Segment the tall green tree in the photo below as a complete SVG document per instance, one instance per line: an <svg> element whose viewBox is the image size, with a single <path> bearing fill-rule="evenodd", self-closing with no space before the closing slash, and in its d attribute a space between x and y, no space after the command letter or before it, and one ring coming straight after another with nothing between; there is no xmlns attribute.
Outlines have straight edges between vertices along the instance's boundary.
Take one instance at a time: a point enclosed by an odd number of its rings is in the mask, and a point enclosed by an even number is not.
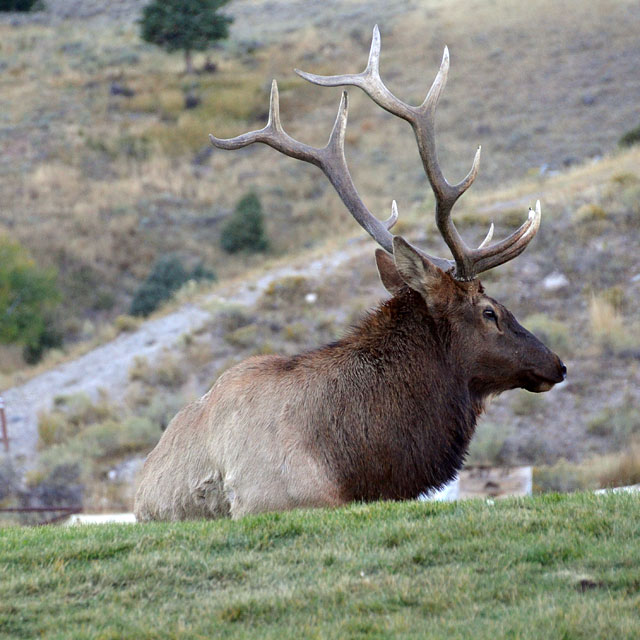
<svg viewBox="0 0 640 640"><path fill-rule="evenodd" d="M5 236L0 235L0 343L14 343L23 344L27 348L36 348L50 332L49 319L60 298L56 283L56 272L39 268L21 245Z"/></svg>
<svg viewBox="0 0 640 640"><path fill-rule="evenodd" d="M164 48L169 52L180 50L184 51L187 74L193 72L192 52L208 50L217 40L228 38L228 28L234 19L217 11L231 0L154 0L145 7L140 21L142 38L146 41Z"/></svg>

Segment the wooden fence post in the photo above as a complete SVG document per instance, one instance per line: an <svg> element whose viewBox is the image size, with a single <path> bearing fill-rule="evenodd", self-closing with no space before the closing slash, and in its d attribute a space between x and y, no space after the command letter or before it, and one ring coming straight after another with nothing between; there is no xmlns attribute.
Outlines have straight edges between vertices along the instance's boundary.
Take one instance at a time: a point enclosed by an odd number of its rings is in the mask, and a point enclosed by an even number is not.
<svg viewBox="0 0 640 640"><path fill-rule="evenodd" d="M3 440L5 453L9 453L9 440L7 430L7 423L5 409L4 400L0 395L0 423L2 439Z"/></svg>

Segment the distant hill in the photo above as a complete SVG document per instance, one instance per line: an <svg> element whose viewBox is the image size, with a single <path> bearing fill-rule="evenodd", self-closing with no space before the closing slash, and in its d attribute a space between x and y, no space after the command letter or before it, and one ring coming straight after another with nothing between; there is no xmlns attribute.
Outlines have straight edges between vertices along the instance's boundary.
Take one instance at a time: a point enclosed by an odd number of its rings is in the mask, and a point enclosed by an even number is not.
<svg viewBox="0 0 640 640"><path fill-rule="evenodd" d="M539 236L519 259L483 277L487 289L559 353L569 368L568 382L548 394L509 393L494 402L479 430L472 453L477 462L539 464L587 461L592 455L613 454L594 473L599 484L621 473L640 474L640 368L640 260L640 147L618 150L617 139L639 124L640 78L638 74L640 6L636 1L555 2L477 4L468 0L409 2L270 2L254 0L229 5L236 19L230 40L211 54L219 71L184 77L181 56L170 57L140 41L133 20L141 2L108 3L108 12L88 3L50 2L50 12L19 19L0 16L0 230L24 243L42 266L56 266L64 299L58 319L66 337L65 351L52 353L38 369L26 368L15 351L0 348L0 386L19 398L27 379L48 371L51 378L35 378L37 403L24 396L14 413L29 423L28 450L36 448L38 411L58 413L48 423L55 434L40 447L56 444L77 455L79 444L56 434L56 420L70 420L68 407L87 404L55 397L87 393L89 403L108 404L107 418L119 426L141 417L155 425L154 438L179 405L206 389L223 369L251 353L295 352L333 339L384 295L372 265L373 243L361 233L319 171L260 147L237 152L208 151L207 132L230 136L265 125L270 78L279 78L284 126L292 135L317 146L326 141L338 105L339 90L310 86L292 73L293 66L318 73L356 72L365 67L373 23L379 22L382 35L381 73L393 91L414 104L421 101L436 72L445 42L451 50L451 72L438 114L438 150L445 173L452 181L467 173L477 144L484 146L479 179L453 210L457 226L470 243L481 240L493 220L498 238L517 227L539 197L544 215ZM401 218L396 229L435 254L446 253L433 224L433 201L408 127L377 108L356 89L351 89L346 153L354 180L368 207L384 218L396 198ZM188 285L156 319L173 312L181 334L164 333L150 346L152 326L123 316L156 258L175 252L190 268L200 261L217 272L219 284ZM219 248L220 229L239 199L252 189L261 199L273 250L266 255L227 255ZM123 442L86 472L95 481L132 453ZM107 344L125 358L102 376L94 347ZM545 482L552 489L594 482L566 468ZM81 425L92 428L105 414L88 411ZM184 97L191 92L201 98L197 108L187 110ZM141 348L120 349L128 336ZM83 353L95 363L88 376Z"/></svg>

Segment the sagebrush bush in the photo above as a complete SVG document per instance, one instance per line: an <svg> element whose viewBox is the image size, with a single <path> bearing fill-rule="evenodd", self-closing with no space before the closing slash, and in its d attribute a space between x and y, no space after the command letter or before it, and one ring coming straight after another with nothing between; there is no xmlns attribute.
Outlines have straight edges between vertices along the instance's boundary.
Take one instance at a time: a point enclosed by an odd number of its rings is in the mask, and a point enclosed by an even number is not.
<svg viewBox="0 0 640 640"><path fill-rule="evenodd" d="M40 414L38 418L38 437L39 435L38 446L41 448L50 446L54 444L58 444L66 440L70 435L74 435L76 430L71 431L71 426L66 417L60 412L54 411Z"/></svg>
<svg viewBox="0 0 640 640"><path fill-rule="evenodd" d="M272 280L264 292L259 302L260 307L267 309L277 309L283 306L289 306L294 305L297 309L304 301L304 297L312 289L311 285L305 276L287 276L277 279Z"/></svg>
<svg viewBox="0 0 640 640"><path fill-rule="evenodd" d="M147 279L148 282L153 283L165 288L170 291L174 291L184 284L188 278L187 273L182 263L178 257L174 255L161 256L155 263Z"/></svg>
<svg viewBox="0 0 640 640"><path fill-rule="evenodd" d="M225 332L232 331L238 328L254 323L257 319L256 317L247 313L246 309L239 307L232 306L227 308L224 308L216 314L215 325L221 327Z"/></svg>
<svg viewBox="0 0 640 640"><path fill-rule="evenodd" d="M618 487L632 485L640 483L640 439L636 436L630 440L622 451L599 456L594 456L578 463L573 463L563 459L552 466L542 466L534 468L533 483L534 492L568 492L591 489Z"/></svg>
<svg viewBox="0 0 640 640"><path fill-rule="evenodd" d="M173 354L169 352L165 352L152 364L145 356L135 356L129 371L129 379L132 381L138 381L146 385L153 387L161 386L173 388L179 387L186 382L187 376L187 372L183 361Z"/></svg>
<svg viewBox="0 0 640 640"><path fill-rule="evenodd" d="M597 482L587 473L583 467L571 463L566 460L562 459L552 466L535 467L533 475L533 489L535 493L557 492L562 493L572 492L597 487Z"/></svg>
<svg viewBox="0 0 640 640"><path fill-rule="evenodd" d="M177 290L190 280L216 280L215 273L200 263L190 272L187 271L178 257L174 255L167 255L160 258L155 262L148 277L138 289L135 294L130 307L130 314L134 316L147 316L157 309L163 302L170 299Z"/></svg>
<svg viewBox="0 0 640 640"><path fill-rule="evenodd" d="M617 188L637 185L640 181L640 177L634 173L626 171L622 171L611 176L611 183Z"/></svg>
<svg viewBox="0 0 640 640"><path fill-rule="evenodd" d="M612 306L616 312L622 312L627 306L628 302L627 295L623 287L617 285L604 290L600 294L601 298Z"/></svg>
<svg viewBox="0 0 640 640"><path fill-rule="evenodd" d="M156 444L161 434L161 429L148 418L131 416L121 421L111 420L94 425L86 429L78 436L82 450L95 459L110 458L142 450L145 451Z"/></svg>
<svg viewBox="0 0 640 640"><path fill-rule="evenodd" d="M147 316L157 309L160 305L171 297L171 291L156 283L148 282L144 282L136 292L130 306L130 314L134 316Z"/></svg>
<svg viewBox="0 0 640 640"><path fill-rule="evenodd" d="M189 279L197 281L203 280L214 281L218 278L217 277L214 271L205 267L203 263L199 262L189 274Z"/></svg>
<svg viewBox="0 0 640 640"><path fill-rule="evenodd" d="M264 252L269 248L269 244L264 227L262 206L258 197L255 193L248 193L237 204L233 214L222 228L220 240L221 247L228 253L235 253L243 251L251 253Z"/></svg>
<svg viewBox="0 0 640 640"><path fill-rule="evenodd" d="M149 404L143 412L143 416L149 420L163 432L171 420L185 404L185 399L181 393L168 393L166 392L154 395Z"/></svg>
<svg viewBox="0 0 640 640"><path fill-rule="evenodd" d="M128 315L120 315L115 318L114 323L114 327L117 333L123 333L132 332L138 329L140 325L140 320Z"/></svg>
<svg viewBox="0 0 640 640"><path fill-rule="evenodd" d="M224 337L227 342L233 346L245 348L255 344L257 342L258 332L258 326L255 324L250 324L226 333Z"/></svg>
<svg viewBox="0 0 640 640"><path fill-rule="evenodd" d="M553 452L548 440L540 433L536 431L532 431L526 435L519 437L517 445L517 456L518 460L530 464L541 464L554 457Z"/></svg>
<svg viewBox="0 0 640 640"><path fill-rule="evenodd" d="M522 416L529 416L534 414L542 408L544 401L541 397L541 395L527 391L524 389L519 389L516 394L514 394L512 402L512 408L515 415Z"/></svg>
<svg viewBox="0 0 640 640"><path fill-rule="evenodd" d="M640 433L640 410L631 397L626 397L618 406L605 408L590 419L587 424L587 431L592 435L603 437L615 448L624 448L632 438Z"/></svg>
<svg viewBox="0 0 640 640"><path fill-rule="evenodd" d="M128 416L123 418L110 417L84 426L58 442L46 447L39 455L37 466L27 474L29 500L39 505L81 505L86 492L91 493L90 487L103 486L105 471L125 456L137 453L146 453L156 444L162 434L162 424L145 416Z"/></svg>
<svg viewBox="0 0 640 640"><path fill-rule="evenodd" d="M639 125L624 133L619 140L619 145L622 147L628 147L640 143L640 125Z"/></svg>
<svg viewBox="0 0 640 640"><path fill-rule="evenodd" d="M151 377L151 368L148 359L143 356L134 356L133 361L128 371L130 381L140 381L145 382Z"/></svg>
<svg viewBox="0 0 640 640"><path fill-rule="evenodd" d="M187 373L183 362L175 355L169 352L165 352L154 364L153 369L153 375L151 381L153 385L160 385L172 388L178 388L187 381Z"/></svg>
<svg viewBox="0 0 640 640"><path fill-rule="evenodd" d="M589 305L590 328L593 339L605 352L617 354L630 350L637 349L640 343L636 330L628 325L620 311L614 304L616 300L611 298L611 294L601 295L592 294Z"/></svg>
<svg viewBox="0 0 640 640"><path fill-rule="evenodd" d="M39 507L82 506L85 487L83 482L81 461L78 457L66 462L59 457L60 452L56 450L51 458L50 465L46 472L41 469L29 474L28 490L21 494L21 505L26 506L30 505ZM34 524L33 516L24 513L23 524Z"/></svg>
<svg viewBox="0 0 640 640"><path fill-rule="evenodd" d="M607 213L603 207L595 203L585 203L577 209L573 215L574 222L589 222L605 220L607 219Z"/></svg>
<svg viewBox="0 0 640 640"><path fill-rule="evenodd" d="M95 404L87 394L80 393L66 396L57 396L54 400L54 407L52 411L40 413L38 417L38 433L39 437L38 446L43 449L56 444L65 443L89 426L108 419L112 417L114 413L113 409L102 396Z"/></svg>
<svg viewBox="0 0 640 640"><path fill-rule="evenodd" d="M512 434L512 430L508 426L500 425L487 421L483 421L479 424L471 441L467 458L467 465L485 465L498 466L507 462L505 455L506 450L505 445L507 438Z"/></svg>
<svg viewBox="0 0 640 640"><path fill-rule="evenodd" d="M34 9L36 10L42 8L44 3L40 0L0 0L0 12L28 12Z"/></svg>

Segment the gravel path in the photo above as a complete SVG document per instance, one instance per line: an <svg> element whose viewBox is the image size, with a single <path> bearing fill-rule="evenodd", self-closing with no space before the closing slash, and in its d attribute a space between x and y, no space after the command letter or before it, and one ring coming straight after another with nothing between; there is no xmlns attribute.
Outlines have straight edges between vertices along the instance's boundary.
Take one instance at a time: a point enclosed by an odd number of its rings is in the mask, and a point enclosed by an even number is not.
<svg viewBox="0 0 640 640"><path fill-rule="evenodd" d="M211 312L206 310L214 302L252 307L272 281L291 275L303 275L311 277L330 272L366 248L361 246L352 246L312 262L302 261L300 266L284 266L240 283L222 284L211 294L196 304L186 304L173 313L146 321L134 332L121 334L113 340L73 360L60 365L31 379L23 385L11 388L2 393L6 407L11 456L28 469L36 460L37 426L39 412L51 409L55 396L85 393L96 399L100 390L107 390L110 399L116 402L123 397L129 382L129 371L135 357L142 356L152 363L165 349L173 347L183 334L195 331L211 319Z"/></svg>
<svg viewBox="0 0 640 640"><path fill-rule="evenodd" d="M54 397L61 394L67 395L83 392L95 397L101 388L108 390L110 397L117 398L126 387L129 369L135 356L143 356L152 361L164 347L171 347L183 333L196 329L209 317L208 313L193 305L187 305L175 313L146 322L134 333L122 334L112 341L93 350L74 360L63 364L32 379L22 386L11 388L3 394L6 406L11 452L14 456L23 456L27 464L34 456L37 433L37 419L38 413L51 407Z"/></svg>

